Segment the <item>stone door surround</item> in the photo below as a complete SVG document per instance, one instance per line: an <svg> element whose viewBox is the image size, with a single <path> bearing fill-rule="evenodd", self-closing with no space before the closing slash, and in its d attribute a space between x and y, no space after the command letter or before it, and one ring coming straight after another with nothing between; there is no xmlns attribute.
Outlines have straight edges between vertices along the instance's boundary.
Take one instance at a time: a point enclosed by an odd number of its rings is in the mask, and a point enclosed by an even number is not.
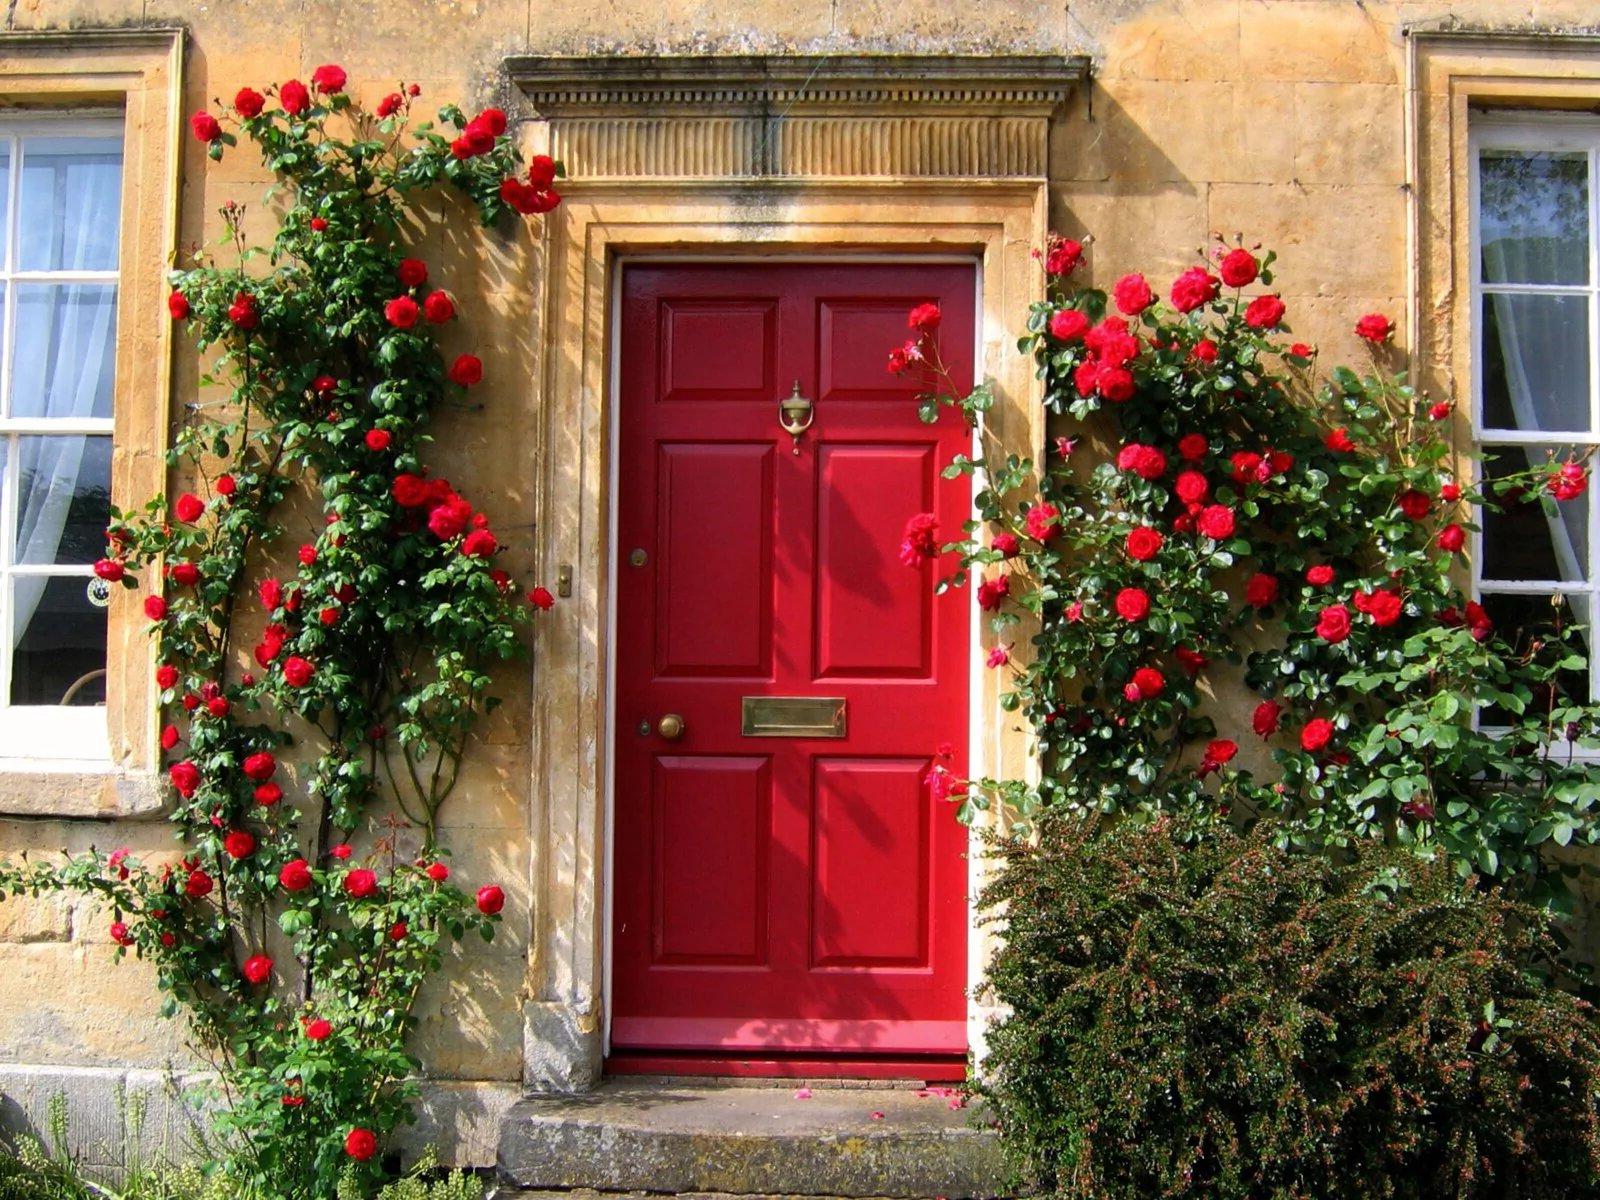
<svg viewBox="0 0 1600 1200"><path fill-rule="evenodd" d="M1056 56L798 56L512 57L505 68L518 93L525 150L552 153L567 165L563 204L544 224L537 363L530 364L529 401L541 415L537 443L527 448L536 483L537 577L571 579L571 594L538 628L530 815L532 923L524 1022L525 1084L535 1092L591 1089L599 1079L606 1023L610 629L613 286L621 260L652 256L957 256L979 264L979 373L993 379L998 397L984 434L1001 448L1037 458L1045 428L1031 362L1015 350L1015 329L1044 284L1033 250L1046 238L1050 123L1087 71L1087 59ZM1000 719L995 672L982 672L975 657L970 761L974 774L1017 777L1030 769L1022 734ZM969 1007L969 1044L980 1052L987 1014ZM979 976L987 947L975 935L969 957L969 981ZM974 656L985 654L993 637L985 631L975 640ZM967 883L975 888L984 867L975 859Z"/></svg>

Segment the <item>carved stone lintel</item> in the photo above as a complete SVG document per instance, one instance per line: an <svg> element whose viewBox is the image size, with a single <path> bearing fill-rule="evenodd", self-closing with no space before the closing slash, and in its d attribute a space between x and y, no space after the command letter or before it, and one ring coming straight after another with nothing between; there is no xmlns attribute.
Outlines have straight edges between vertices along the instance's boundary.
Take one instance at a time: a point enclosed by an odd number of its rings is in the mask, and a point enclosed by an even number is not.
<svg viewBox="0 0 1600 1200"><path fill-rule="evenodd" d="M520 57L507 60L507 69L535 116L549 121L552 151L576 178L842 178L857 177L1043 179L1048 173L1048 121L1087 73L1087 58L1052 55L1018 56L799 55L763 57L689 56L592 58Z"/></svg>

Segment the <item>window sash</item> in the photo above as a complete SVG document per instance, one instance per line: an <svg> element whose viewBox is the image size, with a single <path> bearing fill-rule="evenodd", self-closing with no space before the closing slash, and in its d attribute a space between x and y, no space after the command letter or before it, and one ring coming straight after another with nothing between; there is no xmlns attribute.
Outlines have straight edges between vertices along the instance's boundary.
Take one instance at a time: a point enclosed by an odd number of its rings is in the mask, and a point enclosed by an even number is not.
<svg viewBox="0 0 1600 1200"><path fill-rule="evenodd" d="M1563 446L1600 447L1600 121L1587 114L1544 114L1474 113L1469 128L1469 214L1470 296L1471 412L1474 443L1478 450L1542 449ZM1587 284L1559 284L1487 282L1483 274L1481 166L1484 152L1496 150L1583 154L1587 163ZM1526 430L1488 427L1485 406L1486 353L1484 344L1486 299L1496 296L1567 296L1587 299L1589 429L1577 430ZM1580 580L1512 579L1484 575L1484 532L1472 534L1470 560L1473 595L1567 595L1584 598L1592 623L1600 608L1600 499L1591 487L1585 531L1589 578ZM1592 629L1588 671L1590 698L1600 697L1600 630ZM1474 470L1482 478L1481 460Z"/></svg>
<svg viewBox="0 0 1600 1200"><path fill-rule="evenodd" d="M23 140L41 135L62 138L123 138L122 117L60 113L17 119L0 119L0 141L8 150L6 216L0 255L0 294L5 300L4 320L0 324L0 447L4 453L4 470L0 474L0 758L42 760L58 767L64 764L102 764L111 757L106 705L23 705L11 703L15 646L14 581L21 579L93 579L91 564L17 563L16 534L20 493L20 439L24 436L75 436L111 438L115 418L11 417L16 341L16 285L30 283L111 285L120 292L119 270L20 270L22 156ZM127 185L125 146L119 189ZM109 352L116 354L117 334L113 327Z"/></svg>

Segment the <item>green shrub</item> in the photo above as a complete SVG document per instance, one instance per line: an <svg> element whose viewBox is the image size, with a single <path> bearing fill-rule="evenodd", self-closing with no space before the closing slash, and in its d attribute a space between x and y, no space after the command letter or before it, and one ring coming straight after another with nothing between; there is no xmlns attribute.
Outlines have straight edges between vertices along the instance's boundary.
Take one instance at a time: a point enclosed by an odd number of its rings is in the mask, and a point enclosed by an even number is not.
<svg viewBox="0 0 1600 1200"><path fill-rule="evenodd" d="M1010 1010L990 1031L987 1092L1014 1162L1030 1184L1069 1197L1311 1198L1576 1197L1600 1190L1600 1024L1590 1007L1518 966L1552 952L1538 913L1497 893L1463 885L1450 867L1372 844L1343 865L1277 850L1270 827L1243 838L1224 826L1200 829L1168 818L1099 831L1063 816L1045 819L1038 847L1008 844L984 901L1006 934L991 973L992 997Z"/></svg>

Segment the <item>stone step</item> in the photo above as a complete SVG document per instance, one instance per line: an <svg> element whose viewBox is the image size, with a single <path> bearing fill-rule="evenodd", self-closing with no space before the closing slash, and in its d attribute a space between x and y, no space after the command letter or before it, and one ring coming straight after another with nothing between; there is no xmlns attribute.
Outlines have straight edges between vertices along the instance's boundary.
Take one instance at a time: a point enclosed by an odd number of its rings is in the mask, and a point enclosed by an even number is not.
<svg viewBox="0 0 1600 1200"><path fill-rule="evenodd" d="M815 1088L806 1099L793 1087L733 1087L616 1080L582 1095L525 1098L506 1114L501 1127L498 1160L501 1196L589 1190L612 1193L717 1194L742 1197L934 1198L973 1200L1003 1195L1003 1174L996 1133L974 1123L972 1109L954 1108L938 1092L905 1088Z"/></svg>

